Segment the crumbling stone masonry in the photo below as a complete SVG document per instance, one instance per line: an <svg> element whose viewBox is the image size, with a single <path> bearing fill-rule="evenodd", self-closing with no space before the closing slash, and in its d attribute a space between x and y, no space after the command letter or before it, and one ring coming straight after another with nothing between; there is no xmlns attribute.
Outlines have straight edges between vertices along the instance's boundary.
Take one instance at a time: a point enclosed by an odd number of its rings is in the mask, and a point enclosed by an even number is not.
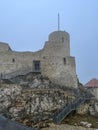
<svg viewBox="0 0 98 130"><path fill-rule="evenodd" d="M44 46L43 49L40 50L36 52L18 52L11 50L11 49L8 44L0 42L0 74L1 76L5 75L9 73L13 73L14 71L14 74L18 72L20 72L20 73L25 70L36 72L41 72L42 75L49 78L52 82L62 85L70 87L75 87L76 89L78 85L77 80L76 70L75 59L74 57L70 56L70 40L69 35L67 32L63 31L55 31L49 35L48 41L46 41Z"/></svg>

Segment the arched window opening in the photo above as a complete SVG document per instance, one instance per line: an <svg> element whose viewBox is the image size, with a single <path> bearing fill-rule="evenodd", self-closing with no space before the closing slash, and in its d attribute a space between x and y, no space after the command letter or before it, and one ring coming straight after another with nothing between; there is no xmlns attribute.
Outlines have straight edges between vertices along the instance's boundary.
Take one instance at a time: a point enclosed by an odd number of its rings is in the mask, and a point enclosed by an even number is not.
<svg viewBox="0 0 98 130"><path fill-rule="evenodd" d="M62 37L62 42L64 42L64 37Z"/></svg>

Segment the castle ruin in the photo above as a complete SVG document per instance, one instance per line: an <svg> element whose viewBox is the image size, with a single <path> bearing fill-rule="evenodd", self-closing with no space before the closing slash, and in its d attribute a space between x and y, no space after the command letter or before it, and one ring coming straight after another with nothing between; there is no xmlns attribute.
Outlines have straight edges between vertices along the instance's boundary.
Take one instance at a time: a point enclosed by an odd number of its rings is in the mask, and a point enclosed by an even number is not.
<svg viewBox="0 0 98 130"><path fill-rule="evenodd" d="M65 86L77 88L78 87L76 70L75 57L70 56L70 37L68 33L64 31L54 31L56 32L52 32L49 36L48 41L46 41L44 46L43 49L40 50L36 52L18 52L11 50L11 49L7 43L4 43L0 42L0 73L5 76L12 73L17 76L17 72L20 74L25 70L29 71L27 72L32 72L36 73L40 72L43 76L47 77L53 82L57 84L63 85Z"/></svg>

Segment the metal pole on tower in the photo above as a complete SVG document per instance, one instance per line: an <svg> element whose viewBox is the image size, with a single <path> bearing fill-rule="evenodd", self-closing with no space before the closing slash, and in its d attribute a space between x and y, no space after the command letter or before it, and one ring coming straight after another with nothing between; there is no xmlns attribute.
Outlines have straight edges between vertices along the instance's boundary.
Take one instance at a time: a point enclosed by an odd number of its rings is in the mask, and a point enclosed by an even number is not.
<svg viewBox="0 0 98 130"><path fill-rule="evenodd" d="M58 12L58 32L60 29L60 17Z"/></svg>

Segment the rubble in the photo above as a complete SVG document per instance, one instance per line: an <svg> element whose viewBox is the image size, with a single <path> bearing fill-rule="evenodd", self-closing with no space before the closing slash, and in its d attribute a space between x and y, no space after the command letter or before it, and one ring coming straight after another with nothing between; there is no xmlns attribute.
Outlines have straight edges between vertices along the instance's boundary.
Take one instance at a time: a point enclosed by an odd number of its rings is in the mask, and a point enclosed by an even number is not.
<svg viewBox="0 0 98 130"><path fill-rule="evenodd" d="M89 128L93 125L92 124L87 122L81 121L80 124L81 126L85 126L85 127Z"/></svg>

